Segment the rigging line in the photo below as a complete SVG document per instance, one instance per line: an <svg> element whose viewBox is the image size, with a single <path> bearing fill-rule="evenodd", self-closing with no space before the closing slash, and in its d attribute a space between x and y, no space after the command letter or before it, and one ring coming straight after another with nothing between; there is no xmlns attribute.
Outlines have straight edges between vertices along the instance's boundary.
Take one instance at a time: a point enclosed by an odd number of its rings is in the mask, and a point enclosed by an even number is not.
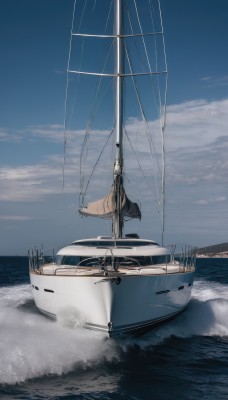
<svg viewBox="0 0 228 400"><path fill-rule="evenodd" d="M116 38L118 37L124 39L126 38L151 36L160 35L163 33L161 32L157 32L153 31L155 32L140 33L140 34L138 33L118 35L114 34L96 34L78 33L73 33L73 36L84 37L103 38ZM107 26L107 21L106 24ZM106 27L105 30L106 32Z"/></svg>
<svg viewBox="0 0 228 400"><path fill-rule="evenodd" d="M150 147L151 153L151 155L154 154L157 166L158 171L161 172L160 170L160 166L156 156L155 148L151 136L149 135L149 131L148 122L146 118L144 110L142 104L140 96L135 80L134 76L132 76L133 85L136 93L136 95L141 113L142 118L144 122L145 126L146 133ZM128 62L130 70L132 70L131 60L130 60L128 52L127 46L125 46L125 49ZM152 161L154 162L154 160L152 157ZM156 179L156 174L155 176L155 181Z"/></svg>
<svg viewBox="0 0 228 400"><path fill-rule="evenodd" d="M84 138L84 140L81 152L81 161L82 159L86 145L88 141L89 134L91 130L91 126L93 122L94 116L94 109L96 101L99 91L101 83L102 78L100 78L94 93L94 99L93 104L91 108L90 116L88 121L86 130ZM85 155L86 157L87 155L87 151ZM86 162L86 158L85 156L85 160Z"/></svg>
<svg viewBox="0 0 228 400"><path fill-rule="evenodd" d="M96 5L96 0L94 0L94 3L92 13L94 12Z"/></svg>
<svg viewBox="0 0 228 400"><path fill-rule="evenodd" d="M125 131L126 136L128 140L132 150L135 157L140 170L145 181L147 186L151 189L152 189L152 195L157 206L157 208L158 216L161 217L160 215L160 211L158 203L156 202L156 198L153 191L153 187L147 180L138 158L135 151L133 146L127 133L126 129L124 129ZM129 180L127 177L128 181L129 183Z"/></svg>
<svg viewBox="0 0 228 400"><path fill-rule="evenodd" d="M167 60L166 50L164 34L163 23L162 17L160 4L160 0L158 0L159 10L162 33L163 49L164 54L165 70L168 71ZM164 103L163 118L162 126L165 128L166 124L166 112L167 94L167 90L168 76L168 72L166 72L165 89Z"/></svg>
<svg viewBox="0 0 228 400"><path fill-rule="evenodd" d="M82 154L83 146L86 145L86 141L87 139L85 135L84 138L83 143L80 156L80 190L79 203L80 201L80 197L83 190L84 181L84 177L82 173L82 163L83 161L81 156ZM82 64L82 59L84 51L84 43L85 39L83 39L83 44L81 53L80 62L80 67ZM86 156L84 162L84 164L86 160ZM78 83L79 85L79 81L78 79ZM78 78L80 75L79 73Z"/></svg>
<svg viewBox="0 0 228 400"><path fill-rule="evenodd" d="M88 0L85 0L84 6L82 12L81 17L79 22L78 31L79 32L81 28L82 23L84 16L85 11L87 4Z"/></svg>
<svg viewBox="0 0 228 400"><path fill-rule="evenodd" d="M161 99L159 83L159 78L157 75L156 79L157 77L158 86L157 84L159 103L160 107L158 107L155 94L155 91L152 78L151 77L152 86L154 94L154 98L157 111L158 114L161 119ZM146 44L144 37L143 35L142 38L145 53L149 69L150 72L152 72ZM138 10L137 3L136 5L136 0L134 0L135 9L137 17L140 30L141 34L143 33L139 15ZM158 70L157 67L157 45L156 34L155 37L155 47L156 71ZM155 32L155 28L153 23L152 24Z"/></svg>
<svg viewBox="0 0 228 400"><path fill-rule="evenodd" d="M66 126L66 122L67 118L66 117L67 111L68 97L69 77L69 73L67 72L67 78L65 94L64 114L64 150L63 165L62 184L62 193L64 192L65 180L65 171L66 153L67 131ZM71 32L69 50L68 57L67 70L69 69L70 60L71 56L72 42L72 37L73 27L74 23L75 11L77 0L75 0L74 3L73 10L73 14L71 26Z"/></svg>
<svg viewBox="0 0 228 400"><path fill-rule="evenodd" d="M73 15L71 29L71 33L70 48L68 60L67 77L67 91L68 93L69 81L69 72L71 56L72 42L74 25L75 13L76 6L77 0L75 0L74 3L73 11ZM87 3L87 0L86 0L84 6L81 16L79 24L78 31L80 31L81 26L85 11ZM66 154L66 136L65 134L64 143L64 164L65 166ZM71 119L72 117L75 106L75 100L74 103L72 107L71 115ZM66 122L66 117L67 101L65 103L65 120ZM82 45L82 49L81 56L82 57L84 46L84 42ZM78 81L79 83L79 79L78 77ZM63 187L64 189L64 185L63 183Z"/></svg>
<svg viewBox="0 0 228 400"><path fill-rule="evenodd" d="M91 129L92 124L95 117L95 106L100 88L102 80L102 76L101 76L98 82L97 87L95 90L93 103L91 109L90 115L87 126L86 130L83 144L80 157L80 190L82 198L82 202L83 204L85 195L83 192L84 181L84 177L82 177L82 159L84 151L85 151L86 145L88 145L88 140ZM108 60L110 56L113 45L113 40L110 46L110 48L103 67L103 71L105 70ZM85 163L88 151L88 148L86 151L84 163Z"/></svg>
<svg viewBox="0 0 228 400"><path fill-rule="evenodd" d="M142 27L139 16L136 1L134 0L135 7L137 16L138 22L142 36L143 44L149 69L150 73L152 72L149 58L146 43L143 34ZM159 77L157 74L156 78L158 83L157 87L158 89L158 93L159 103L160 107L157 107L157 111L161 121L162 112L161 97L161 95L159 83ZM157 39L155 34L155 70L158 71L158 60L157 43ZM151 4L150 0L149 0L151 19L152 23L154 31L155 31L154 21L153 20L152 13ZM163 44L164 46L164 41L163 28L161 18L161 11L160 9L160 14L161 28L162 28L161 32L163 39ZM152 80L152 85L154 90L153 82ZM165 69L164 73L168 70L166 69ZM167 66L166 64L165 62L165 66ZM156 105L156 101L155 99L155 103Z"/></svg>
<svg viewBox="0 0 228 400"><path fill-rule="evenodd" d="M165 167L165 136L166 114L166 110L167 88L167 73L166 74L165 82L164 105L164 106L162 111L161 96L159 82L158 83L159 96L160 106L160 122L161 126L162 144L162 198L161 200L162 204L162 243L162 245L164 240L165 218L165 178L166 174ZM165 69L167 71L167 63L165 46L164 33L162 17L160 3L160 1L158 0L158 4L160 21L162 34L163 46L164 55ZM151 3L151 0L149 0L151 20L154 27L153 13L152 11L153 7ZM156 69L157 67L157 50L156 51ZM155 44L156 50L157 48L157 42L155 37ZM158 82L158 76L157 78L156 76L157 80Z"/></svg>
<svg viewBox="0 0 228 400"><path fill-rule="evenodd" d="M83 186L82 188L82 192L80 193L80 197L82 198L81 202L84 202L85 193L84 195L83 190ZM96 112L97 110L98 112L98 110L100 107L102 103L102 99L103 97L104 98L106 93L105 93L104 92L103 96L100 100L100 104L98 104ZM84 161L85 164L86 160L86 159L88 151L88 141L87 143L87 151ZM82 174L80 175L83 175L82 183L84 187L84 180L85 182L84 175ZM107 93L108 88L106 88L106 91ZM81 174L81 171L80 172Z"/></svg>
<svg viewBox="0 0 228 400"><path fill-rule="evenodd" d="M151 75L150 83L152 84L152 88L154 99L155 106L157 111L157 115L159 116L160 114L159 107L158 107L156 95L152 77ZM132 34L134 33L133 27L131 21L130 13L129 8L126 2L126 5L128 17L129 22ZM140 52L138 48L136 41L134 36L134 44L139 57L139 60L141 60L141 57ZM141 61L141 66L142 64L144 71L145 69L144 65ZM154 31L155 33L155 29L154 24L152 24ZM156 32L155 35L156 37ZM163 71L162 74L164 73ZM142 34L141 36L143 36Z"/></svg>
<svg viewBox="0 0 228 400"><path fill-rule="evenodd" d="M160 172L160 167L158 161L156 157L155 147L154 146L153 141L148 132L149 132L148 121L147 121L145 113L143 107L139 91L136 84L134 75L132 75L131 78L132 82L133 80L133 84L136 94L136 95L143 120L146 128L146 132L148 136L148 142L151 143L153 152L151 151L155 156L157 163L157 167ZM133 69L132 64L130 59L128 49L126 44L124 44L126 55L130 70L132 73Z"/></svg>
<svg viewBox="0 0 228 400"><path fill-rule="evenodd" d="M125 127L124 126L124 131L129 143L136 160L143 177L144 178L146 183L149 188L153 188L154 187L150 184L148 182L145 175L142 167L138 158L135 150L133 145L132 144L129 136Z"/></svg>
<svg viewBox="0 0 228 400"><path fill-rule="evenodd" d="M157 101L154 84L153 83L153 78L152 75L149 79L150 84L151 82L152 88L154 98L155 108L156 106L157 115L160 116L160 110L158 106ZM134 32L131 20L129 8L126 2L127 13L130 26L130 28L133 35ZM139 60L141 60L141 57L140 52L138 48L136 41L134 36L134 44L139 57ZM153 22L152 20L152 24L154 32L155 32L155 27ZM145 72L145 68L143 63L141 62L142 67L143 65L143 69ZM156 71L158 70L156 64ZM156 37L156 32L155 34L155 39ZM158 75L157 77L157 82L158 80ZM143 36L143 34L140 35ZM158 88L159 90L159 85Z"/></svg>
<svg viewBox="0 0 228 400"><path fill-rule="evenodd" d="M113 7L113 0L112 0L110 4L110 6L107 18L105 28L105 33L107 30L107 28L111 13L112 5Z"/></svg>
<svg viewBox="0 0 228 400"><path fill-rule="evenodd" d="M140 52L135 39L134 32L132 24L130 15L130 11L127 3L125 2L126 7L127 11L128 19L130 27L131 32L134 38L134 43L136 50L136 51L138 54L139 60L144 71L144 72L146 71L143 62L141 62L141 59Z"/></svg>
<svg viewBox="0 0 228 400"><path fill-rule="evenodd" d="M152 72L149 58L146 45L145 40L144 38L141 24L138 12L137 3L136 5L136 0L134 0L135 9L137 17L140 30L140 31L142 35L142 39L145 53L149 69L150 72Z"/></svg>
<svg viewBox="0 0 228 400"><path fill-rule="evenodd" d="M88 0L85 0L84 6L83 9L80 20L78 28L78 32L80 32L81 27L85 12L85 8L86 10ZM81 57L80 66L82 62L82 57L84 50L84 41L83 40L81 55ZM81 183L81 157L80 160L80 187L82 186ZM95 0L94 4L94 8L95 8L96 0ZM84 141L83 144L84 146ZM93 10L94 12L94 9ZM87 139L86 140L87 142Z"/></svg>
<svg viewBox="0 0 228 400"><path fill-rule="evenodd" d="M161 24L162 33L163 43L164 55L165 67L167 71L167 61L166 48L165 43L164 36L163 21L161 11L160 0L158 0L159 7L159 11Z"/></svg>
<svg viewBox="0 0 228 400"><path fill-rule="evenodd" d="M165 186L166 182L165 180L166 176L165 157L165 130L163 127L162 132L162 246L163 244L164 239L165 223L165 200L166 200L165 196L166 192L165 191L166 187Z"/></svg>
<svg viewBox="0 0 228 400"><path fill-rule="evenodd" d="M93 103L91 109L90 116L87 125L85 136L87 135L87 133L89 134L94 117L94 109L98 95L101 84L102 78L102 76L101 76L98 82L97 87L95 90L94 94L94 98ZM104 70L107 64L111 51L113 45L113 41L112 40L108 54L106 58L105 63L103 69ZM84 143L83 146L81 153L83 153L84 149Z"/></svg>
<svg viewBox="0 0 228 400"><path fill-rule="evenodd" d="M157 81L158 96L159 102L159 108L157 107L158 114L160 118L160 124L161 122L162 110L161 99L161 95L159 83L159 78L158 76L155 78ZM155 61L156 71L158 68L158 60L157 43L157 39L155 35L155 43L154 41L155 49ZM153 15L153 10L152 12L153 7L151 3L151 0L149 0L150 15L153 28L155 30L154 20ZM162 34L163 36L163 32L162 30ZM152 85L153 87L153 83L152 81Z"/></svg>
<svg viewBox="0 0 228 400"><path fill-rule="evenodd" d="M79 73L77 76L77 80L74 97L72 106L71 110L70 121L70 125L71 123L76 105L77 95L78 87L81 75ZM82 42L81 49L81 53L79 63L79 69L81 69L83 55L84 51L85 40L84 37ZM69 73L71 72L69 71L68 71Z"/></svg>
<svg viewBox="0 0 228 400"><path fill-rule="evenodd" d="M86 0L83 10L80 21L78 31L79 33L82 24L83 18L84 16L87 3L87 0ZM84 49L84 39L82 45L81 58L80 65L81 67L82 62L82 57ZM96 6L96 2L98 1L94 0L94 4L92 12L94 12ZM106 24L107 25L108 20L110 13L110 11L109 11ZM80 71L81 69L82 68L80 67L78 72ZM78 75L79 77L80 75L80 73L78 73ZM75 35L79 35L77 34L72 34ZM74 71L69 71L72 72Z"/></svg>
<svg viewBox="0 0 228 400"><path fill-rule="evenodd" d="M71 115L71 119L72 121L73 114L76 107L77 93L79 89L80 74L77 77L76 89L75 90L74 98L72 106ZM85 38L84 37L82 43L81 47L81 51L79 63L79 68L81 69L82 62L83 58L85 42ZM80 191L81 189L81 173L80 171Z"/></svg>
<svg viewBox="0 0 228 400"><path fill-rule="evenodd" d="M141 113L142 118L146 129L146 133L150 146L151 154L153 153L155 157L158 171L160 171L160 166L156 156L156 153L152 138L151 137L149 134L149 129L148 122L146 118L142 103L140 96L140 94L135 81L134 77L132 77L133 85L135 90ZM129 62L131 61L129 60L128 60Z"/></svg>
<svg viewBox="0 0 228 400"><path fill-rule="evenodd" d="M110 6L106 21L105 30L106 33L108 22L110 17L112 5L113 4L113 0L112 0ZM108 59L110 55L111 50L113 43L112 43L110 47L110 51L109 52L106 60L104 65L103 72L105 68L105 67L107 64ZM94 11L96 4L96 0L94 0L94 7L93 11Z"/></svg>
<svg viewBox="0 0 228 400"><path fill-rule="evenodd" d="M158 213L160 214L159 208L162 212L161 224L163 227L163 209L161 206L161 201L160 196L162 196L162 204L163 202L164 196L159 194L158 186L157 181L156 174L154 174L155 184L156 189L157 193L158 209ZM155 90L152 79L150 79L151 84L152 82L152 87L154 96L154 100L157 111L158 116L160 116L160 124L161 122L161 102L160 105L160 109L158 106L156 97L155 92ZM139 27L140 25L141 32L143 39L144 46L146 53L148 61L149 60L147 51L141 25L139 18L137 7L136 3L135 2L135 7L136 13L138 17ZM127 8L128 18L132 33L133 33L133 29L132 27L130 14L128 6ZM135 46L140 58L142 58L141 57L136 43L134 39ZM147 129L146 132L148 139L149 143L151 143L148 134ZM152 25L155 32L155 30L154 24L152 20ZM156 157L156 153L154 152L157 163L159 165L157 160ZM158 84L158 89L160 94L160 89ZM163 173L162 175L162 183L163 181ZM157 54L157 48L156 50L156 56ZM152 158L152 160L154 164L154 160ZM162 192L163 194L163 190L161 187ZM150 67L150 62L149 64L149 69ZM135 81L134 84L135 86ZM153 146L153 141L152 144ZM163 187L163 182L162 185Z"/></svg>
<svg viewBox="0 0 228 400"><path fill-rule="evenodd" d="M159 82L159 78L158 75L155 79L157 80L157 86L159 103L159 107L157 107L157 111L159 116L159 120L161 129L161 138L162 144L161 142L162 164L161 186L160 202L161 206L161 217L162 239L162 243L163 245L164 225L164 172L165 168L164 157L164 142L163 121L163 114L164 110L162 110L161 94ZM151 4L151 0L149 0L149 5L151 21L154 30L155 30L155 26L154 22L153 13L155 13L153 5ZM157 39L155 35L155 43L154 41L155 49L155 67L157 71L158 69L158 58L157 43ZM161 18L161 9L160 11L160 17L161 31L163 39L163 44L164 46L164 41L163 28ZM151 78L150 81L152 84L153 91L154 87L152 79ZM167 70L167 65L165 62L166 72Z"/></svg>
<svg viewBox="0 0 228 400"><path fill-rule="evenodd" d="M88 187L94 172L103 153L107 144L108 144L109 140L112 135L114 131L114 127L110 132L108 137L103 147L95 164L92 170L87 183L86 188L85 186L84 197L85 197Z"/></svg>
<svg viewBox="0 0 228 400"><path fill-rule="evenodd" d="M160 215L159 209L161 209L161 205L160 196L159 192L157 179L156 174L155 162L154 160L155 157L158 170L161 172L159 162L158 162L155 150L153 143L153 141L149 133L148 121L146 119L139 93L134 77L132 77L133 84L136 94L141 112L142 117L145 125L145 130L150 148L151 155L152 161L154 168L154 176L156 191L157 195L158 213ZM129 65L129 68L132 69L131 62L129 58L128 52L126 47L126 53ZM152 152L154 155L154 157L152 157Z"/></svg>
<svg viewBox="0 0 228 400"><path fill-rule="evenodd" d="M163 118L166 118L162 114L161 94L160 90L159 81L158 82L159 78L157 75L157 83L159 102L160 107L159 108L160 121L162 134L162 200L161 198L162 206L162 234L163 236L164 228L164 174L165 170L164 155L164 135ZM160 4L159 0L158 1L160 20L162 30L163 44L164 51L165 65L167 71L167 69L166 56L164 42L163 26L162 21L161 11ZM148 55L147 48L146 46L144 37L142 35L143 45L144 43L144 48L150 71L151 73L151 68ZM142 33L142 28L138 12L136 1L134 0L135 8L140 29L141 33ZM157 44L156 35L155 38L155 52L156 68L157 71L158 67L157 61L158 63L157 54ZM151 4L149 0L150 7L150 11L152 11L151 8ZM153 19L152 17L152 24L154 27ZM166 92L165 95L166 97Z"/></svg>
<svg viewBox="0 0 228 400"><path fill-rule="evenodd" d="M101 74L97 87L97 89L95 89L94 99L93 102L93 106L92 104L89 120L87 126L87 127L86 131L88 131L90 128L94 118L94 109L98 95L101 84L102 79L102 75ZM108 60L109 59L113 44L113 40L111 44L111 45L103 67L103 71L105 70Z"/></svg>
<svg viewBox="0 0 228 400"><path fill-rule="evenodd" d="M167 87L167 62L165 46L164 33L162 18L160 3L160 1L158 0L159 15L160 19L161 29L162 39L164 58L165 68L165 72L164 72L166 76L165 81L165 87L164 102L164 106L162 106L161 95L159 83L159 76L156 76L159 99L160 109L160 118L161 130L165 124L166 107ZM150 14L153 27L155 28L153 16L153 5L151 4L151 0L149 0L150 10ZM156 70L158 70L158 62L157 53L158 55L157 48L157 40L155 36L155 50L156 66Z"/></svg>
<svg viewBox="0 0 228 400"><path fill-rule="evenodd" d="M123 78L126 77L133 76L152 75L161 75L167 72L168 71L164 71L158 72L160 71L142 72L138 72L130 74L128 73L123 74L109 73L90 72L86 71L74 70L69 70L68 72L76 74L86 75L95 76L111 77L115 77L119 76Z"/></svg>
<svg viewBox="0 0 228 400"><path fill-rule="evenodd" d="M167 95L168 75L168 73L166 74L165 87L164 109L164 110L162 126L162 144L163 148L162 155L163 170L162 177L162 191L163 195L162 202L162 212L163 210L162 217L162 246L164 241L165 223L165 215L166 195L166 185L165 187L166 181L165 182L166 175L166 171L165 154L166 156L165 149L165 135L166 121ZM167 64L166 49L165 44L164 33L162 36L163 40L164 58L166 71L168 70L167 68ZM160 0L158 0L159 9L160 17L162 31L163 33L163 23L160 4Z"/></svg>

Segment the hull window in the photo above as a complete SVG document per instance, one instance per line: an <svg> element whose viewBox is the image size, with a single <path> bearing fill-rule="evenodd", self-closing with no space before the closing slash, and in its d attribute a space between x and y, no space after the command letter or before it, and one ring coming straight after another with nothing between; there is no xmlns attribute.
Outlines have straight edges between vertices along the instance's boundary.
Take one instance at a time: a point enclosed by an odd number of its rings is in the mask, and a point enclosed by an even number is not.
<svg viewBox="0 0 228 400"><path fill-rule="evenodd" d="M170 292L170 290L162 290L164 291L159 291L155 293L157 294L165 294Z"/></svg>

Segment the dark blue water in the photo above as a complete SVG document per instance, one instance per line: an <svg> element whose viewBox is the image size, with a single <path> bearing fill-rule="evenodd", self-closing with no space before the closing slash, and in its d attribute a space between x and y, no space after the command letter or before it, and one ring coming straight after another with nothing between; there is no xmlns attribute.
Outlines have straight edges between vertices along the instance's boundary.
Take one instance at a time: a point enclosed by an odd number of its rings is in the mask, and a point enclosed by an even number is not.
<svg viewBox="0 0 228 400"><path fill-rule="evenodd" d="M28 260L23 257L0 257L0 399L21 399L25 400L56 399L98 399L167 400L171 399L192 400L221 400L228 399L228 259L199 259L190 305L185 311L175 319L137 338L119 339L107 339L101 334L81 329L75 326L69 315L63 320L56 322L50 321L38 313L34 305L28 278Z"/></svg>

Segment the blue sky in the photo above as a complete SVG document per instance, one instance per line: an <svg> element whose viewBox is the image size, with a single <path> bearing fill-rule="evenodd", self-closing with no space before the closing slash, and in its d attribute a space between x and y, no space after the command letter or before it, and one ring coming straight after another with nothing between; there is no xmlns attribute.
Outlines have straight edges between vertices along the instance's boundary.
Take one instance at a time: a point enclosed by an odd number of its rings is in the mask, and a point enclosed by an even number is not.
<svg viewBox="0 0 228 400"><path fill-rule="evenodd" d="M56 248L78 238L110 233L110 227L94 219L81 219L77 212L78 203L77 163L70 170L72 186L62 195L63 121L67 62L73 0L2 0L0 4L0 227L1 236L0 254L26 254L29 247L42 245L46 248ZM228 163L227 159L228 141L227 131L228 121L228 55L227 48L228 26L228 0L209 1L205 0L161 0L169 73L167 120L167 146L166 243L183 242L201 246L228 241ZM156 220L149 224L146 218L137 224L133 222L128 231L139 231L140 235L160 241L160 227ZM75 157L80 151L75 148Z"/></svg>

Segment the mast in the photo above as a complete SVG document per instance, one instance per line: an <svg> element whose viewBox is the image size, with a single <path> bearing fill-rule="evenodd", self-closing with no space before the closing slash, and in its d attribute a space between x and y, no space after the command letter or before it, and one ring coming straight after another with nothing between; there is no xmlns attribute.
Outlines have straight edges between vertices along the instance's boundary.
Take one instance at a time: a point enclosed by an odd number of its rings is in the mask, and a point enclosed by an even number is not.
<svg viewBox="0 0 228 400"><path fill-rule="evenodd" d="M122 4L122 0L115 0L115 15L116 37L116 47L115 51L116 61L116 153L114 165L114 179L115 201L115 212L113 217L112 226L112 233L115 238L122 238L123 218L121 212L121 189L122 185L123 157L123 150L122 146L123 140L122 141L123 133L123 71L124 67L123 56L123 19L122 15L123 9Z"/></svg>

